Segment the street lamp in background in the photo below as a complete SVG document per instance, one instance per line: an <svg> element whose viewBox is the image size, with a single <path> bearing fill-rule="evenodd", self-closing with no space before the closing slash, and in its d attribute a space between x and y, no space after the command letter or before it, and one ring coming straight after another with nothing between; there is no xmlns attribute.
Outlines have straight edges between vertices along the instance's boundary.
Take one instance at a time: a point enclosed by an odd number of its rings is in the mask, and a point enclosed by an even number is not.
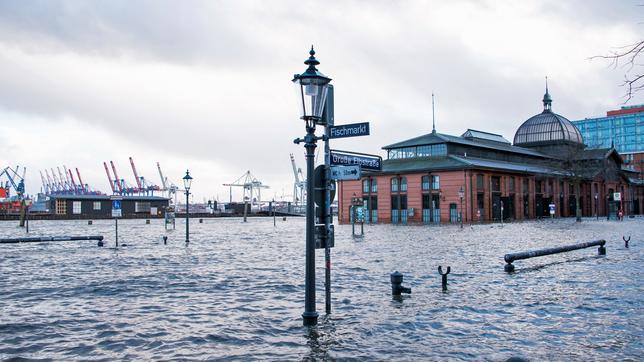
<svg viewBox="0 0 644 362"><path fill-rule="evenodd" d="M321 120L325 104L330 79L317 70L316 66L320 64L315 57L315 50L311 46L310 57L304 62L308 67L303 73L294 75L292 82L295 86L300 112L300 118L305 121L306 135L303 139L295 139L296 144L303 142L306 150L307 178L306 230L305 285L305 310L302 316L304 325L317 325L318 313L316 312L315 287L315 238L314 230L315 226L314 189L314 151L318 140L323 139L314 135L316 123Z"/></svg>
<svg viewBox="0 0 644 362"><path fill-rule="evenodd" d="M596 220L598 220L598 193L595 193L595 197L594 195L595 201L595 206Z"/></svg>
<svg viewBox="0 0 644 362"><path fill-rule="evenodd" d="M463 205L464 191L463 186L461 186L458 192L458 195L460 199L460 227L462 230L463 226L463 213L462 215Z"/></svg>
<svg viewBox="0 0 644 362"><path fill-rule="evenodd" d="M189 174L189 169L188 171L187 169L186 174L183 178L185 192L186 198L186 244L189 243L189 192L191 185L192 179L193 179Z"/></svg>

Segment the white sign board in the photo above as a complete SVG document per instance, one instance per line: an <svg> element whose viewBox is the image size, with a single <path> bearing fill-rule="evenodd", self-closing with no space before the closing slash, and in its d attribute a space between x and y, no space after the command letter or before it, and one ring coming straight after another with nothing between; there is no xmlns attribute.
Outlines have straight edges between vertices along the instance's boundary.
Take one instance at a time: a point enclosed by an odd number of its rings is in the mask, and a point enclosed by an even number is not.
<svg viewBox="0 0 644 362"><path fill-rule="evenodd" d="M361 175L361 167L358 165L352 165L348 166L330 166L330 179L335 180L356 180L360 179Z"/></svg>
<svg viewBox="0 0 644 362"><path fill-rule="evenodd" d="M614 201L621 201L621 193L619 192L615 192L614 194L613 192L613 197Z"/></svg>
<svg viewBox="0 0 644 362"><path fill-rule="evenodd" d="M122 217L121 200L121 199L112 198L112 217L116 218L118 217Z"/></svg>

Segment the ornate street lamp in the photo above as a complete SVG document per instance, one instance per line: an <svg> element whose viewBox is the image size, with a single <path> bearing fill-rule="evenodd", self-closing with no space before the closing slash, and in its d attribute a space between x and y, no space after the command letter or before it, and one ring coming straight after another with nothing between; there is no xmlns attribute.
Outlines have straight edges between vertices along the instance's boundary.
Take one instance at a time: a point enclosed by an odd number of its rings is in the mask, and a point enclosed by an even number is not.
<svg viewBox="0 0 644 362"><path fill-rule="evenodd" d="M193 178L189 175L189 171L187 169L186 174L183 178L185 192L186 198L186 243L189 243L189 192Z"/></svg>
<svg viewBox="0 0 644 362"><path fill-rule="evenodd" d="M463 226L463 215L462 211L463 209L463 205L464 191L463 186L461 186L458 192L458 195L460 199L460 227L462 230Z"/></svg>
<svg viewBox="0 0 644 362"><path fill-rule="evenodd" d="M298 101L300 108L300 118L305 121L306 135L303 139L297 139L293 142L297 144L304 142L306 151L307 177L306 233L305 282L305 310L302 316L304 325L313 325L317 324L318 315L315 303L315 237L314 230L315 226L314 185L314 151L317 143L323 137L316 137L314 133L316 124L321 122L329 84L331 79L319 72L315 67L321 63L314 57L315 53L312 47L309 53L310 57L303 63L309 66L302 74L296 74L292 81L296 88Z"/></svg>

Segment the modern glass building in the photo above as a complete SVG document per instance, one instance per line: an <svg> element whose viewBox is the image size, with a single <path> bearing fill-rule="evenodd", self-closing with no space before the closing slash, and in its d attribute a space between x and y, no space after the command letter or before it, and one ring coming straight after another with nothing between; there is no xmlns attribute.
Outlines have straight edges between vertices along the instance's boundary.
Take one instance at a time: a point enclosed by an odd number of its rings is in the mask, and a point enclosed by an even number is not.
<svg viewBox="0 0 644 362"><path fill-rule="evenodd" d="M605 117L592 118L588 118L581 120L573 121L581 133L586 146L593 149L614 147L624 159L624 164L633 168L641 174L644 162L644 105L624 106L621 109L608 111Z"/></svg>

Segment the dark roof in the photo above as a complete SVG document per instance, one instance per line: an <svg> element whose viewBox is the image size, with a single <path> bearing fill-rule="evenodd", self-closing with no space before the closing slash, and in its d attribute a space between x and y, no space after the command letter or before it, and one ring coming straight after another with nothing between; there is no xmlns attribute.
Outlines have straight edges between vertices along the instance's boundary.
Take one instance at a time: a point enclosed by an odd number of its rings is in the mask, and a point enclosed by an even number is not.
<svg viewBox="0 0 644 362"><path fill-rule="evenodd" d="M444 143L452 143L470 146L497 150L506 152L515 153L539 157L546 158L550 158L552 157L536 151L499 142L482 142L473 140L469 140L461 137L454 136L438 133L430 133L425 135L424 135L382 147L382 149L388 150L390 149L406 147Z"/></svg>
<svg viewBox="0 0 644 362"><path fill-rule="evenodd" d="M564 175L565 173L555 168L541 165L508 162L477 158L450 155L446 157L427 157L387 160L383 161L382 171L368 172L376 174L388 174L410 172L419 172L470 169L489 169L520 173Z"/></svg>
<svg viewBox="0 0 644 362"><path fill-rule="evenodd" d="M574 159L579 160L603 160L611 157L615 160L618 165L621 165L623 162L618 152L613 148L602 148L598 149L585 149L579 152L574 155Z"/></svg>
<svg viewBox="0 0 644 362"><path fill-rule="evenodd" d="M482 141L498 142L500 143L509 144L511 143L501 135L477 130L469 129L461 135L462 138L469 139L474 139Z"/></svg>

